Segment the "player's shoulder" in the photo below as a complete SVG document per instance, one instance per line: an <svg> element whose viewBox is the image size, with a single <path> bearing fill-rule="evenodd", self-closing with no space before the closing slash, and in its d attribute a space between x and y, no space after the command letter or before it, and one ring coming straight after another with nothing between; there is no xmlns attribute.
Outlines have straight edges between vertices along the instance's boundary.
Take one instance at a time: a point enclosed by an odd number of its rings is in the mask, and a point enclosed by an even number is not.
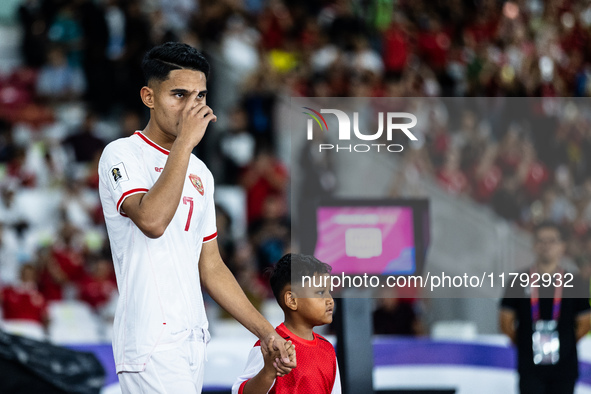
<svg viewBox="0 0 591 394"><path fill-rule="evenodd" d="M141 151L141 147L138 143L138 138L134 134L127 137L123 137L115 140L106 145L101 156L101 159L111 157L109 156L120 154L132 154L137 153Z"/></svg>
<svg viewBox="0 0 591 394"><path fill-rule="evenodd" d="M199 169L200 173L201 172L208 177L212 177L213 179L213 176L210 170L206 164L198 157L193 153L191 153L191 165Z"/></svg>

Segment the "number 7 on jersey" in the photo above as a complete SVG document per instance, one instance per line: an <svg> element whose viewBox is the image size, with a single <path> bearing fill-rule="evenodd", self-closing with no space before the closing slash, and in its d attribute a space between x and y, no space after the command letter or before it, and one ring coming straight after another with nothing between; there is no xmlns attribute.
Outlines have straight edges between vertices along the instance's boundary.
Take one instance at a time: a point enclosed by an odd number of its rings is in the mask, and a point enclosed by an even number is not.
<svg viewBox="0 0 591 394"><path fill-rule="evenodd" d="M185 231L188 231L190 226L193 210L193 206L194 206L192 197L184 196L183 197L183 204L185 205L189 204L189 211L185 228Z"/></svg>

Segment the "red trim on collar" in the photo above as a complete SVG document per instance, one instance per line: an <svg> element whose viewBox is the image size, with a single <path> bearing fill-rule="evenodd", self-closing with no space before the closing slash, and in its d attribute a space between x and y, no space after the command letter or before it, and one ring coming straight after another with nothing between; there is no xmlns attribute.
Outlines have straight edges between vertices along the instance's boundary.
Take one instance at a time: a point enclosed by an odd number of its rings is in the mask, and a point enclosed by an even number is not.
<svg viewBox="0 0 591 394"><path fill-rule="evenodd" d="M137 135L149 145L156 149L162 153L166 155L169 155L169 151L161 147L155 143L153 142L140 132L139 131L134 133L136 135Z"/></svg>

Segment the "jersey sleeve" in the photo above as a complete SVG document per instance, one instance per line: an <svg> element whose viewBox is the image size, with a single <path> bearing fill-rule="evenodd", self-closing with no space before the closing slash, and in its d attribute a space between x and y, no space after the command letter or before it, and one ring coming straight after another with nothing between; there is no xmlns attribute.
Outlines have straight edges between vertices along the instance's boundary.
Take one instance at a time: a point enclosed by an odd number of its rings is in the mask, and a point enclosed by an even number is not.
<svg viewBox="0 0 591 394"><path fill-rule="evenodd" d="M203 242L207 242L212 240L217 237L216 215L215 212L214 189L214 181L213 177L211 173L209 173L208 178L210 186L207 189L207 200L204 221L204 234Z"/></svg>
<svg viewBox="0 0 591 394"><path fill-rule="evenodd" d="M148 192L153 183L147 173L147 168L138 154L125 149L126 145L118 144L111 144L105 148L99 163L99 176L103 181L116 207L117 212L125 216L121 209L122 204L127 197L135 194Z"/></svg>
<svg viewBox="0 0 591 394"><path fill-rule="evenodd" d="M332 394L342 394L342 389L341 384L340 373L338 363L338 361L334 361L336 362L336 368L335 379L331 393Z"/></svg>
<svg viewBox="0 0 591 394"><path fill-rule="evenodd" d="M249 354L246 366L242 374L237 379L232 388L232 394L243 394L244 386L246 382L254 377L263 369L264 365L264 361L260 346L254 346L251 350ZM275 384L275 380L269 390L270 391Z"/></svg>

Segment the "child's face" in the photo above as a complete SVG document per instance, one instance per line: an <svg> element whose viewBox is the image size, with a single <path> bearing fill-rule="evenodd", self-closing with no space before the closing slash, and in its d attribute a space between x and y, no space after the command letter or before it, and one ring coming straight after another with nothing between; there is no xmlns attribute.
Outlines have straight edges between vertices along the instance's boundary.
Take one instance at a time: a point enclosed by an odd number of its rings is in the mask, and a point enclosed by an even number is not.
<svg viewBox="0 0 591 394"><path fill-rule="evenodd" d="M297 295L298 314L313 326L318 326L331 323L333 319L334 301L329 291L330 282L330 278L328 274L315 274L316 279L315 282L317 284L321 283L327 286L309 287L300 288Z"/></svg>

